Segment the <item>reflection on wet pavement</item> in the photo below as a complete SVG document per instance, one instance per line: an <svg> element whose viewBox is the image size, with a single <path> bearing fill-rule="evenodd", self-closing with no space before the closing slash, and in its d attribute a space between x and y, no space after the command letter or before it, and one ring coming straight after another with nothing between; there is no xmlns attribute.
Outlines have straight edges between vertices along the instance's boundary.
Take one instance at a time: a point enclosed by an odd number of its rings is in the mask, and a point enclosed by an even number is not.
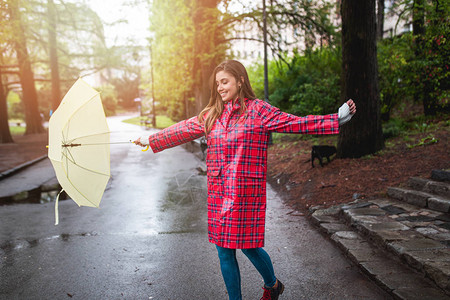
<svg viewBox="0 0 450 300"><path fill-rule="evenodd" d="M174 209L180 206L186 206L191 205L196 206L205 204L207 199L207 194L206 190L204 186L205 177L197 175L191 172L182 172L177 174L169 180L167 184L168 188L167 192L164 198L165 202L162 206L162 210L170 209Z"/></svg>

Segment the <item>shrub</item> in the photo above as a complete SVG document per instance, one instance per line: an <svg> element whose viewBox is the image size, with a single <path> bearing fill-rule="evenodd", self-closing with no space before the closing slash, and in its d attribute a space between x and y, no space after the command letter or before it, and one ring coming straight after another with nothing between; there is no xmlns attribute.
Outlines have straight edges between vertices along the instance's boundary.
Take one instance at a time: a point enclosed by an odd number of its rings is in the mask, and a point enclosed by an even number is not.
<svg viewBox="0 0 450 300"><path fill-rule="evenodd" d="M117 106L118 100L118 96L115 88L111 85L105 85L99 88L101 92L101 96L103 107L105 111L106 116L110 116L115 114L115 111Z"/></svg>
<svg viewBox="0 0 450 300"><path fill-rule="evenodd" d="M394 137L399 136L402 131L405 130L405 125L403 120L395 118L393 118L388 121L384 123L383 122L382 128L383 126L383 135L384 139L388 139Z"/></svg>
<svg viewBox="0 0 450 300"><path fill-rule="evenodd" d="M341 64L341 53L339 49L324 48L326 49L311 51L303 55L296 53L291 57L284 57L288 64L275 61L271 61L269 65L269 102L282 110L296 115L319 114L325 114L337 111L339 101L340 89L339 83ZM263 67L260 63L249 67L249 75L256 94L259 98L263 98L264 92L264 88L263 84L264 80Z"/></svg>

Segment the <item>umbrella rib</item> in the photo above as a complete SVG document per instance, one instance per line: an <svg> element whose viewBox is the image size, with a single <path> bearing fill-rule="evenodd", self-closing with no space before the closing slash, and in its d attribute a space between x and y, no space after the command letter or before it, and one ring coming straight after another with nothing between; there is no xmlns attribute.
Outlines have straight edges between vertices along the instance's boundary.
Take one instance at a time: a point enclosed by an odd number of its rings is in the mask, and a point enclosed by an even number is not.
<svg viewBox="0 0 450 300"><path fill-rule="evenodd" d="M66 153L64 153L68 151L68 149L66 148L61 151L63 151L62 154L64 159L65 157L66 165L66 169L65 174L66 172L66 176L68 179L68 175L69 171L68 168L69 164L68 163L69 159Z"/></svg>
<svg viewBox="0 0 450 300"><path fill-rule="evenodd" d="M66 173L65 171L66 177L67 179L75 190L90 203L96 207L100 207L99 206L87 198L76 186L70 179L68 175L68 168ZM106 176L110 177L110 175L103 174L92 170L87 169L73 162L73 163L79 167L91 172L97 173L97 174ZM65 159L70 161L70 160L67 155L62 154L67 158ZM68 166L67 162L66 165Z"/></svg>
<svg viewBox="0 0 450 300"><path fill-rule="evenodd" d="M70 159L67 155L63 153L63 155L67 158L65 159L71 162L78 167L90 172L101 175L105 176L110 177L110 174L103 173L93 170L87 168L83 166L78 164L73 160ZM67 162L66 160L66 165L68 165ZM67 176L68 172L68 170L66 173ZM74 157L71 154L72 158ZM69 152L70 154L70 151Z"/></svg>
<svg viewBox="0 0 450 300"><path fill-rule="evenodd" d="M90 203L96 207L100 207L94 203L90 200L75 186L71 180L67 177L68 180L74 189L83 197Z"/></svg>
<svg viewBox="0 0 450 300"><path fill-rule="evenodd" d="M67 123L70 125L70 118L80 110L86 105L93 100L97 96L101 93L97 91L96 91L95 95L94 95L88 100L79 107L72 113L68 119L69 119ZM67 134L68 135L69 130L69 126L66 126ZM99 133L102 134L110 133L109 129L108 132L104 133ZM72 140L69 142L73 142L76 138ZM106 125L108 128L107 124ZM67 144L67 139L66 142ZM90 136L89 134L88 136ZM77 137L79 138L81 137Z"/></svg>
<svg viewBox="0 0 450 300"><path fill-rule="evenodd" d="M65 147L67 151L65 151L69 153L71 158L73 159L71 160L70 161L76 165L77 163L76 164L75 159L72 154L69 148Z"/></svg>
<svg viewBox="0 0 450 300"><path fill-rule="evenodd" d="M107 132L97 133L89 135L82 136L74 138L69 141L66 141L66 144L68 144L72 143L78 139L89 137L97 136L99 135L110 134L110 131ZM81 145L83 145L82 143Z"/></svg>
<svg viewBox="0 0 450 300"><path fill-rule="evenodd" d="M88 100L77 108L76 110L72 112L71 116L69 118L75 114L86 105L91 101L98 95L101 93L97 91L96 91L95 95L94 95Z"/></svg>

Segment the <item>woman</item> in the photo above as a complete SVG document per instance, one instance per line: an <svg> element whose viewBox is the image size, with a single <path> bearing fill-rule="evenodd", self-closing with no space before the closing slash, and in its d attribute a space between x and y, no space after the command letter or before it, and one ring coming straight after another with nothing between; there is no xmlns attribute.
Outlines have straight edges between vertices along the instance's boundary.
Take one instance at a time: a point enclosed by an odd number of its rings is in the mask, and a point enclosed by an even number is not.
<svg viewBox="0 0 450 300"><path fill-rule="evenodd" d="M230 300L241 299L241 288L239 267L236 258L236 249L240 249L249 259L264 279L264 294L262 299L277 299L283 292L284 286L275 276L271 259L263 248L264 244L266 200L267 149L270 132L321 134L337 134L341 125L349 120L356 111L356 107L351 99L339 109L339 114L320 116L297 117L283 112L264 101L255 98L245 67L239 62L234 60L228 60L217 66L211 79L211 95L209 103L199 115L180 122L155 134L137 139L135 143L141 146L149 145L155 153L201 137L206 135L208 148L206 161L207 169L208 199L208 233L209 241L215 244L217 249L222 273Z"/></svg>

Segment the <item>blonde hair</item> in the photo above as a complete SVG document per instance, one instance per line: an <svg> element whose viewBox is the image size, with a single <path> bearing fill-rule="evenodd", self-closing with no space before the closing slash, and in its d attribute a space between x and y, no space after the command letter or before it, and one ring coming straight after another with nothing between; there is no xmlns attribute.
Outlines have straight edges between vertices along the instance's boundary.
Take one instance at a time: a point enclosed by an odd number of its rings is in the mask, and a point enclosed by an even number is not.
<svg viewBox="0 0 450 300"><path fill-rule="evenodd" d="M224 71L233 76L240 85L238 93L238 99L240 106L239 114L245 113L247 108L245 104L245 99L255 99L256 97L251 86L247 72L244 66L239 62L235 60L226 60L216 67L210 79L211 96L208 105L199 113L198 118L200 123L204 124L205 134L208 135L216 121L222 114L224 107L222 99L217 90L216 74L221 71Z"/></svg>

